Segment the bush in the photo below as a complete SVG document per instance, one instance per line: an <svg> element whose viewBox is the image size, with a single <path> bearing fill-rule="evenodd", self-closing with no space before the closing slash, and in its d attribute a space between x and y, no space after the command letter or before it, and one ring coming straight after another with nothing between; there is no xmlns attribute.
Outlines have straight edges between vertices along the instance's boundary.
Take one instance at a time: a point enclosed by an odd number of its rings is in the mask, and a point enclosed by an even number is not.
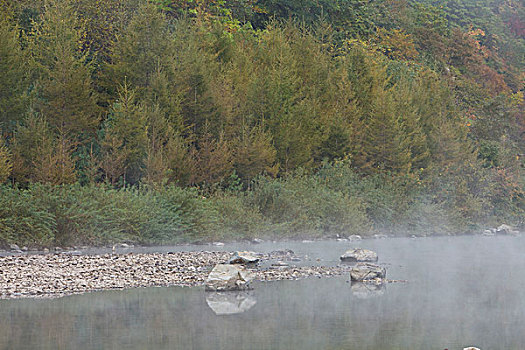
<svg viewBox="0 0 525 350"><path fill-rule="evenodd" d="M345 195L354 198L358 198L361 202L366 212L367 218L372 222L375 229L381 231L393 231L397 226L401 225L410 202L418 193L415 185L413 181L410 177L395 177L388 174L377 174L366 177L362 177L355 173L348 162L337 162L333 164L324 164L316 176L329 188L334 191L340 191Z"/></svg>
<svg viewBox="0 0 525 350"><path fill-rule="evenodd" d="M280 234L291 236L306 234L320 235L325 234L365 234L370 231L369 221L366 216L365 208L360 198L334 190L325 185L318 177L306 175L300 172L282 179L259 178L253 190L252 197L253 204L259 208L262 214L270 220Z"/></svg>
<svg viewBox="0 0 525 350"><path fill-rule="evenodd" d="M214 195L212 199L214 205L218 213L220 226L215 239L224 239L228 240L242 238L254 238L266 235L268 231L271 231L271 224L261 213L258 207L249 202L249 193L245 193L240 191L232 193L224 192L219 192Z"/></svg>
<svg viewBox="0 0 525 350"><path fill-rule="evenodd" d="M183 230L183 237L185 241L196 242L206 240L215 235L220 226L219 213L211 200L203 196L194 188L182 188L174 186L170 186L160 191L160 195L162 199L174 207L181 218Z"/></svg>
<svg viewBox="0 0 525 350"><path fill-rule="evenodd" d="M53 241L56 228L56 223L52 214L34 200L31 191L14 189L6 186L0 186L0 245L4 247L14 243L21 245L33 246L40 245L46 245Z"/></svg>

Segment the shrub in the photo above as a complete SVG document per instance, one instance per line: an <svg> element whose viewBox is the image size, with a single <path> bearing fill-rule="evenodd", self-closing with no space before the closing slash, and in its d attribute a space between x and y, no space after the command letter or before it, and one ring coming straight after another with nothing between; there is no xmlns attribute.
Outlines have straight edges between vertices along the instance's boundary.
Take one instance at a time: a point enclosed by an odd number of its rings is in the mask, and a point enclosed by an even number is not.
<svg viewBox="0 0 525 350"><path fill-rule="evenodd" d="M20 190L5 186L0 186L0 245L5 246L15 243L21 245L33 246L40 245L46 245L53 241L56 228L56 224L53 215L38 203L33 200L32 193L27 190Z"/></svg>
<svg viewBox="0 0 525 350"><path fill-rule="evenodd" d="M340 191L333 190L327 186L315 176L308 176L300 172L285 178L276 180L262 177L258 179L253 191L253 204L260 208L261 213L272 222L280 233L291 236L305 234L321 235L326 234L342 234L367 233L370 229L369 221L366 216L365 208L360 198L348 195Z"/></svg>
<svg viewBox="0 0 525 350"><path fill-rule="evenodd" d="M226 239L253 238L263 236L269 231L271 231L271 223L262 215L257 206L253 205L249 200L249 193L239 191L234 193L220 192L216 193L212 199L214 206L218 213L220 228L217 233L216 239Z"/></svg>

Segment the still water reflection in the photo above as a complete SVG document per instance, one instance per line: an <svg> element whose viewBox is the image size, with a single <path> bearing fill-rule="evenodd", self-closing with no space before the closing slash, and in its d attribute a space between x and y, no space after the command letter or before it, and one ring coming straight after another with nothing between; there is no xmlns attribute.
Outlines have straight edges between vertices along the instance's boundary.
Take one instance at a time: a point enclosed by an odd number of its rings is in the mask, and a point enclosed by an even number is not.
<svg viewBox="0 0 525 350"><path fill-rule="evenodd" d="M525 342L525 267L525 237L458 237L454 238L394 239L363 241L358 243L332 242L269 244L250 247L262 251L286 247L299 253L322 258L324 264L335 264L339 255L352 245L377 250L382 264L386 264L389 278L410 280L408 284L391 284L377 288L350 284L347 276L327 279L312 278L299 281L288 281L254 284L255 289L247 293L207 293L201 288L155 288L100 292L51 300L0 300L0 349L300 349L460 349L468 345L476 345L482 349L523 349ZM238 246L223 247L228 249L247 248Z"/></svg>

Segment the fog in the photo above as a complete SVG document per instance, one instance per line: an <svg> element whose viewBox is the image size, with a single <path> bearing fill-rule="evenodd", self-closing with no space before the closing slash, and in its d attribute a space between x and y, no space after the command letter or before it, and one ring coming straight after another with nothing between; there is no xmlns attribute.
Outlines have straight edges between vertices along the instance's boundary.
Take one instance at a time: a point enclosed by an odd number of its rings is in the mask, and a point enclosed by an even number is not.
<svg viewBox="0 0 525 350"><path fill-rule="evenodd" d="M379 264L385 265L388 279L408 280L408 283L391 283L375 289L351 283L348 276L261 283L255 283L253 291L236 294L208 294L201 288L153 288L91 293L52 300L0 300L0 349L55 349L60 348L83 349L397 349L461 349L471 344L483 349L522 349L525 342L523 327L525 323L525 255L523 251L525 237L504 237L462 236L432 238L393 238L348 242L324 241L309 243L295 242L265 243L258 245L233 244L212 248L219 250L249 249L264 252L285 248L294 250L298 255L307 256L301 264L338 264L340 255L348 248L359 247L375 250L379 256ZM203 246L190 246L164 249L203 249Z"/></svg>

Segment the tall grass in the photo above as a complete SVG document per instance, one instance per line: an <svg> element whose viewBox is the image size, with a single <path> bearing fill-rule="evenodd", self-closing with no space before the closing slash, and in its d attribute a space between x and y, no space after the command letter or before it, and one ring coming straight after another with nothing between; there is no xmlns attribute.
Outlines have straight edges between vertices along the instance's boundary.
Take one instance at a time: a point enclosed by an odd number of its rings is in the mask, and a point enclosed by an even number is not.
<svg viewBox="0 0 525 350"><path fill-rule="evenodd" d="M386 174L364 177L357 175L347 163L326 164L313 175L300 171L281 178L258 177L247 191L237 187L204 194L197 189L172 186L156 189L145 186L121 189L100 185L82 186L78 184L58 186L35 184L23 189L0 185L0 245L5 247L12 243L29 246L103 245L118 242L130 242L142 244L161 244L223 240L249 239L264 236L277 238L314 237L357 234L366 236L376 232L388 232L401 235L422 234L453 234L478 229L484 224L506 220L519 222L523 209L510 211L510 200L518 201L520 192L514 189L515 196L489 197L482 192L454 192L454 196L442 196L449 187L441 186L426 186L413 176L395 177ZM506 216L496 215L504 210ZM488 213L484 219L481 213Z"/></svg>

